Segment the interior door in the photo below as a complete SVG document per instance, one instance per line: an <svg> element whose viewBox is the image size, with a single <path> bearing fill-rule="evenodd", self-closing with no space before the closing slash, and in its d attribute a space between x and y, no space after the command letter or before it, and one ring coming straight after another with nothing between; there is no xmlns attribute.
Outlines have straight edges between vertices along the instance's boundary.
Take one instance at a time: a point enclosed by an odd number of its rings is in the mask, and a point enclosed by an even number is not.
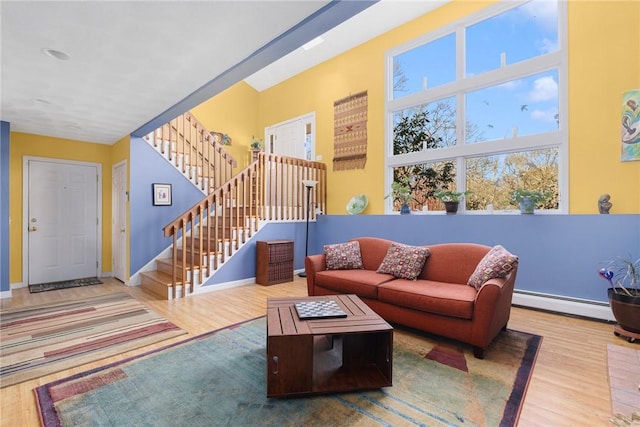
<svg viewBox="0 0 640 427"><path fill-rule="evenodd" d="M315 127L315 115L313 113L270 126L265 129L266 152L274 154L310 160L314 160L313 156L315 147L314 131Z"/></svg>
<svg viewBox="0 0 640 427"><path fill-rule="evenodd" d="M127 233L126 210L128 196L127 189L127 176L126 161L113 166L112 177L112 252L113 256L112 261L112 270L114 277L125 283L127 279L126 272L126 249Z"/></svg>
<svg viewBox="0 0 640 427"><path fill-rule="evenodd" d="M28 165L28 218L27 222L28 242L28 284L34 284L97 276L98 264L97 255L98 227L97 202L98 192L98 172L96 166L29 160Z"/></svg>
<svg viewBox="0 0 640 427"><path fill-rule="evenodd" d="M284 156L302 158L303 151L300 148L304 145L303 135L301 129L301 122L297 120L271 129L271 133L268 138L269 144L269 152L275 154Z"/></svg>

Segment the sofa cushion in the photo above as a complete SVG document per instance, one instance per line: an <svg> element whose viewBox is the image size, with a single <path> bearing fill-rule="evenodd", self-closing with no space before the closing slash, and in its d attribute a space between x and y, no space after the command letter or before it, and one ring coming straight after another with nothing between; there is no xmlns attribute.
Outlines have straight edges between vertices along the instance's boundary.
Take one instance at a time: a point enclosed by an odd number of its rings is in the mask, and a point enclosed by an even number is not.
<svg viewBox="0 0 640 427"><path fill-rule="evenodd" d="M368 270L324 270L316 273L315 278L315 286L317 286L333 290L346 294L355 294L361 297L377 299L379 285L394 279L393 275L381 274Z"/></svg>
<svg viewBox="0 0 640 427"><path fill-rule="evenodd" d="M421 247L406 245L393 242L389 248L385 257L377 270L378 273L383 273L390 274L397 278L415 280L423 269L426 260L430 253L428 247Z"/></svg>
<svg viewBox="0 0 640 427"><path fill-rule="evenodd" d="M358 241L360 246L362 260L364 265L364 268L368 270L376 271L382 262L392 242L390 240L373 237L362 237L353 239L349 241Z"/></svg>
<svg viewBox="0 0 640 427"><path fill-rule="evenodd" d="M477 294L475 289L464 284L456 284L423 280L412 281L401 279L397 279L383 284L378 287L378 300L382 302L436 314L466 319L472 319L475 299Z"/></svg>
<svg viewBox="0 0 640 427"><path fill-rule="evenodd" d="M467 284L474 287L477 291L488 279L499 277L504 277L516 268L518 261L518 257L510 253L500 245L496 245L490 250L478 264L471 276L469 278Z"/></svg>
<svg viewBox="0 0 640 427"><path fill-rule="evenodd" d="M489 246L471 243L442 243L428 245L430 254L418 279L422 279L443 282L462 284L466 284L469 278L480 261L491 249Z"/></svg>
<svg viewBox="0 0 640 427"><path fill-rule="evenodd" d="M364 268L361 256L360 246L358 241L351 241L346 243L333 244L329 245L324 245L323 250L326 256L326 269L331 270L362 269Z"/></svg>

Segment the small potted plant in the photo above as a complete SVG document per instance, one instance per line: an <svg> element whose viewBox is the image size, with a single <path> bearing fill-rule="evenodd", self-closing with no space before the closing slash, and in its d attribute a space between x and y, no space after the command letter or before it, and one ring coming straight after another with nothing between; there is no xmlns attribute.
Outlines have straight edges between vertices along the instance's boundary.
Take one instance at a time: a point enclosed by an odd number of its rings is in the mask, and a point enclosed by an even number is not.
<svg viewBox="0 0 640 427"><path fill-rule="evenodd" d="M250 144L250 153L251 161L255 161L258 159L259 155L263 148L263 140L259 139L252 135L252 140Z"/></svg>
<svg viewBox="0 0 640 427"><path fill-rule="evenodd" d="M632 257L619 257L614 260L609 262L607 267L599 269L599 276L606 279L610 285L608 292L609 301L612 311L617 323L623 330L636 335L640 334L640 291L639 287L640 281L640 258L634 260ZM630 343L634 341L636 337L628 336ZM616 336L620 334L616 329Z"/></svg>
<svg viewBox="0 0 640 427"><path fill-rule="evenodd" d="M410 209L409 204L413 199L409 183L409 179L405 177L397 181L392 182L391 186L392 190L385 198L392 197L394 201L399 201L401 205L400 214L410 214Z"/></svg>
<svg viewBox="0 0 640 427"><path fill-rule="evenodd" d="M442 190L434 193L434 197L435 197L444 203L446 212L451 214L455 214L458 210L459 204L463 197L471 193L472 192L468 190L463 192L457 192L449 190Z"/></svg>
<svg viewBox="0 0 640 427"><path fill-rule="evenodd" d="M253 150L262 150L263 146L263 141L259 139L252 135L252 141L250 145L250 148Z"/></svg>
<svg viewBox="0 0 640 427"><path fill-rule="evenodd" d="M523 214L533 214L535 208L539 203L547 200L551 197L551 193L547 192L543 192L534 190L516 189L511 194L511 201L519 204L520 212Z"/></svg>

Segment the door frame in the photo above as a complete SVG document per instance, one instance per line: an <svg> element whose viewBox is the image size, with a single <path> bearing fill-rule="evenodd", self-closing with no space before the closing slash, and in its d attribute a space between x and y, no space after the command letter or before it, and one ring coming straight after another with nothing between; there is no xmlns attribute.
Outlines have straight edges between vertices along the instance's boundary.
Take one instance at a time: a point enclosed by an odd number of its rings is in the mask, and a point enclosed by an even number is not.
<svg viewBox="0 0 640 427"><path fill-rule="evenodd" d="M129 191L129 177L127 165L127 159L112 165L112 183L111 190L112 196L111 241L112 260L111 265L111 270L114 277L128 284L129 279L128 272L129 268L128 264L129 234L129 217L128 213ZM124 236L125 245L121 261L124 270L122 278L119 278L116 274L114 263L115 258L114 253L118 233L115 227L115 221L118 214L115 201L118 196L116 189L113 185L113 180L116 174L116 170L121 167L123 168L125 181L125 204L120 208L124 208L125 228L125 238Z"/></svg>
<svg viewBox="0 0 640 427"><path fill-rule="evenodd" d="M86 162L52 158L31 156L23 156L22 197L22 225L21 229L22 237L22 286L25 287L29 284L29 240L27 229L29 222L29 161L36 161L74 165L96 167L97 174L96 203L97 222L96 229L96 254L97 258L96 277L101 277L102 267L102 163Z"/></svg>

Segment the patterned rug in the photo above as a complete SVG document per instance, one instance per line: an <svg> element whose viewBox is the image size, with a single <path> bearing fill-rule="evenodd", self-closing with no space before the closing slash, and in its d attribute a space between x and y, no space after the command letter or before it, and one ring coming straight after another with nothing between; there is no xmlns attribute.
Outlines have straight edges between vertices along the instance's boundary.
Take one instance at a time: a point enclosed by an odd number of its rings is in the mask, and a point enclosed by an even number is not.
<svg viewBox="0 0 640 427"><path fill-rule="evenodd" d="M186 332L161 317L124 292L104 296L51 305L34 306L0 311L0 385L4 387L114 355L186 333Z"/></svg>
<svg viewBox="0 0 640 427"><path fill-rule="evenodd" d="M371 391L292 398L266 398L266 325L263 317L233 327L205 334L159 350L43 385L34 390L44 427L85 425L228 426L278 426L287 425L306 426L381 425L512 426L516 423L542 337L514 331L503 331L490 347L484 360L475 359L469 346L402 329L394 330L393 386Z"/></svg>
<svg viewBox="0 0 640 427"><path fill-rule="evenodd" d="M54 290L94 285L100 284L104 283L96 277L87 278L77 279L46 283L30 285L28 286L30 293L36 293Z"/></svg>

